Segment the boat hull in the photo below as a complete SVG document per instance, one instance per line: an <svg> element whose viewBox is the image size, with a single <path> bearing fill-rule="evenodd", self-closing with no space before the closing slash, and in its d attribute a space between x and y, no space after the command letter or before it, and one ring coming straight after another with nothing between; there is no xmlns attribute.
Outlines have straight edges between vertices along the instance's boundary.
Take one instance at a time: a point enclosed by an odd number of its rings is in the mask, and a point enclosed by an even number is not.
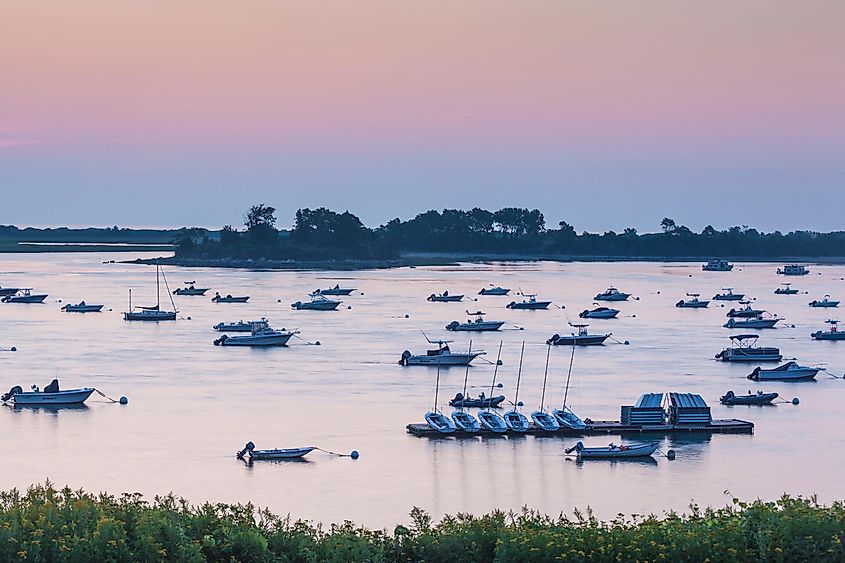
<svg viewBox="0 0 845 563"><path fill-rule="evenodd" d="M86 305L82 306L76 305L67 305L62 309L66 312L76 312L80 313L93 312L100 312L104 305Z"/></svg>
<svg viewBox="0 0 845 563"><path fill-rule="evenodd" d="M300 302L296 302L290 306L296 310L304 310L327 311L336 310L340 303L341 302L308 302L304 303Z"/></svg>
<svg viewBox="0 0 845 563"><path fill-rule="evenodd" d="M764 370L757 368L747 378L755 381L806 381L815 379L819 370L814 368L808 368L789 370Z"/></svg>
<svg viewBox="0 0 845 563"><path fill-rule="evenodd" d="M739 301L744 300L744 294L718 294L713 297L713 300L722 301Z"/></svg>
<svg viewBox="0 0 845 563"><path fill-rule="evenodd" d="M498 331L504 323L504 321L485 321L478 323L460 323L456 326L452 324L446 326L446 330L462 332L463 331L479 332L488 331Z"/></svg>
<svg viewBox="0 0 845 563"><path fill-rule="evenodd" d="M779 319L763 319L741 320L736 320L732 318L722 326L725 328L733 329L738 328L763 329L774 328L776 324L781 320Z"/></svg>
<svg viewBox="0 0 845 563"><path fill-rule="evenodd" d="M507 412L502 416L509 429L515 432L523 433L529 431L530 425L528 418L523 414L515 410Z"/></svg>
<svg viewBox="0 0 845 563"><path fill-rule="evenodd" d="M179 296L203 296L210 289L207 288L183 289L177 289L173 291L173 294Z"/></svg>
<svg viewBox="0 0 845 563"><path fill-rule="evenodd" d="M839 306L839 301L814 301L809 303L809 307L820 308L834 308Z"/></svg>
<svg viewBox="0 0 845 563"><path fill-rule="evenodd" d="M215 330L219 332L227 332L248 333L252 332L252 323L236 324L230 324L220 323L211 327Z"/></svg>
<svg viewBox="0 0 845 563"><path fill-rule="evenodd" d="M505 433L509 428L502 417L495 413L487 411L478 412L478 419L480 423L486 430L497 433Z"/></svg>
<svg viewBox="0 0 845 563"><path fill-rule="evenodd" d="M542 310L546 309L550 306L551 302L549 301L539 301L537 302L524 302L520 303L516 302L513 302L507 305L507 308L515 310Z"/></svg>
<svg viewBox="0 0 845 563"><path fill-rule="evenodd" d="M216 303L245 303L249 300L249 296L245 296L241 297L230 297L212 298L212 301Z"/></svg>
<svg viewBox="0 0 845 563"><path fill-rule="evenodd" d="M821 340L834 341L845 340L845 331L839 332L828 332L818 331L810 335L815 340Z"/></svg>
<svg viewBox="0 0 845 563"><path fill-rule="evenodd" d="M710 302L705 300L706 301L698 301L694 302L688 301L680 301L676 303L676 307L681 308L687 308L694 309L703 308L707 308Z"/></svg>
<svg viewBox="0 0 845 563"><path fill-rule="evenodd" d="M727 406L756 406L771 405L772 401L779 397L778 393L759 393L757 394L738 396L729 394L720 398L720 403Z"/></svg>
<svg viewBox="0 0 845 563"><path fill-rule="evenodd" d="M453 422L446 416L438 412L427 412L424 417L429 427L442 434L451 434L455 432L456 428Z"/></svg>
<svg viewBox="0 0 845 563"><path fill-rule="evenodd" d="M315 449L315 447L306 447L302 448L277 449L269 450L253 450L249 452L250 460L287 460L300 459Z"/></svg>
<svg viewBox="0 0 845 563"><path fill-rule="evenodd" d="M339 296L347 296L351 294L354 290L354 288L340 288L336 289L319 290L315 293L322 295Z"/></svg>
<svg viewBox="0 0 845 563"><path fill-rule="evenodd" d="M84 403L95 390L92 388L77 389L60 391L54 393L34 392L26 392L13 395L12 399L16 405L78 405Z"/></svg>
<svg viewBox="0 0 845 563"><path fill-rule="evenodd" d="M611 319L615 318L619 314L619 310L611 310L609 311L584 311L578 315L580 318L591 319Z"/></svg>
<svg viewBox="0 0 845 563"><path fill-rule="evenodd" d="M460 302L464 297L464 295L450 295L446 296L438 295L432 295L427 298L428 301L433 302Z"/></svg>
<svg viewBox="0 0 845 563"><path fill-rule="evenodd" d="M451 418L457 428L465 432L475 433L480 431L481 427L477 419L465 411L457 410L452 413Z"/></svg>
<svg viewBox="0 0 845 563"><path fill-rule="evenodd" d="M610 335L606 334L607 335L590 335L582 336L578 335L560 336L557 338L550 339L549 343L556 345L565 345L570 346L574 345L579 346L585 346L602 345Z"/></svg>
<svg viewBox="0 0 845 563"><path fill-rule="evenodd" d="M39 294L37 295L28 295L22 296L10 295L3 298L2 301L6 303L22 303L26 304L33 303L42 303L47 298L48 294Z"/></svg>
<svg viewBox="0 0 845 563"><path fill-rule="evenodd" d="M492 289L483 289L479 291L479 295L496 296L503 296L508 295L510 289L498 288Z"/></svg>
<svg viewBox="0 0 845 563"><path fill-rule="evenodd" d="M147 321L151 322L164 321L176 321L176 312L164 311L140 311L136 312L124 312L124 320L129 321Z"/></svg>
<svg viewBox="0 0 845 563"><path fill-rule="evenodd" d="M497 395L499 396L482 399L454 399L450 400L449 405L456 408L497 408L501 403L505 401L505 397L502 395Z"/></svg>
<svg viewBox="0 0 845 563"><path fill-rule="evenodd" d="M261 347L285 346L293 335L285 332L280 334L261 336L242 336L228 337L224 336L214 341L214 345L225 346Z"/></svg>
<svg viewBox="0 0 845 563"><path fill-rule="evenodd" d="M425 356L419 355L409 357L403 365L412 366L467 366L480 354L469 354L453 353L451 354L443 354L435 356Z"/></svg>
<svg viewBox="0 0 845 563"><path fill-rule="evenodd" d="M655 452L659 446L659 442L654 442L645 444L627 445L618 446L614 448L610 447L586 448L576 449L579 459L625 459L647 457L651 457ZM568 448L567 452L572 451Z"/></svg>
<svg viewBox="0 0 845 563"><path fill-rule="evenodd" d="M753 353L749 353L741 349L728 349L717 355L717 359L727 362L777 362L781 361L783 356L779 352Z"/></svg>
<svg viewBox="0 0 845 563"><path fill-rule="evenodd" d="M621 293L615 293L613 294L597 294L594 298L595 302L596 301L617 302L622 301L627 301L631 294Z"/></svg>

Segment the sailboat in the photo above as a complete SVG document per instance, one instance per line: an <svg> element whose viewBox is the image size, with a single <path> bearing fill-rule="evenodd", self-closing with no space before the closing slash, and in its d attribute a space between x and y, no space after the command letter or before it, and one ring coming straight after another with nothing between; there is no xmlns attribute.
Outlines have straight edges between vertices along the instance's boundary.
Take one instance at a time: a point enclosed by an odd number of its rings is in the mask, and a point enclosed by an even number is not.
<svg viewBox="0 0 845 563"><path fill-rule="evenodd" d="M437 364L437 371L434 404L433 410L428 412L424 416L427 424L436 431L443 434L450 434L455 432L456 428L452 420L445 416L438 408L440 372L440 364Z"/></svg>
<svg viewBox="0 0 845 563"><path fill-rule="evenodd" d="M560 425L555 416L546 412L544 405L545 394L547 381L548 369L551 344L547 344L547 354L542 391L541 399L539 408L530 415L535 424L540 430L548 432L555 432L560 429Z"/></svg>
<svg viewBox="0 0 845 563"><path fill-rule="evenodd" d="M523 340L518 371L518 377L516 387L516 392L514 400L513 409L505 413L503 417L505 423L509 429L515 432L522 433L526 432L529 428L529 422L527 417L522 413L517 410L520 405L518 399L523 361L525 343Z"/></svg>
<svg viewBox="0 0 845 563"><path fill-rule="evenodd" d="M177 311L168 287L166 279L158 264L156 264L156 285L157 301L155 306L149 307L133 307L132 302L132 289L129 290L129 310L124 313L124 320L129 321L161 321L176 320ZM173 310L171 311L163 311L160 307L160 285L159 276L164 277L164 282L168 292Z"/></svg>
<svg viewBox="0 0 845 563"><path fill-rule="evenodd" d="M468 412L465 411L462 404L459 408L452 412L451 418L456 427L466 432L473 433L479 432L481 428L477 419ZM467 391L469 367L469 362L466 366L465 376L462 396L466 396ZM471 353L472 341L470 341L468 351L468 353ZM438 362L438 369L440 364Z"/></svg>
<svg viewBox="0 0 845 563"><path fill-rule="evenodd" d="M568 374L567 376L563 401L561 409L554 409L553 414L560 426L573 430L582 430L586 429L586 424L566 405L574 360L575 347L573 344Z"/></svg>
<svg viewBox="0 0 845 563"><path fill-rule="evenodd" d="M490 410L492 408L488 405L486 409L478 413L478 419L482 426L487 430L497 433L505 433L508 429L508 427L500 415ZM500 364L501 351L502 347L502 341L500 344L491 384L491 390L490 395L492 396L495 388L497 372Z"/></svg>

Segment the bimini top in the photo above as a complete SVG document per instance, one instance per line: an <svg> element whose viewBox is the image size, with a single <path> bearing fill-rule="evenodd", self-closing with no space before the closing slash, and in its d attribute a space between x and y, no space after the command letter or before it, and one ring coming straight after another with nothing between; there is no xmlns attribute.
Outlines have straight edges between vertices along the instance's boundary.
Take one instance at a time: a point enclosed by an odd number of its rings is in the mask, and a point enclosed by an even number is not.
<svg viewBox="0 0 845 563"><path fill-rule="evenodd" d="M755 339L759 338L759 335L753 334L739 334L741 335L736 335L728 337L732 340L738 340Z"/></svg>
<svg viewBox="0 0 845 563"><path fill-rule="evenodd" d="M690 393L670 393L670 400L674 406L682 408L707 408L707 405L701 395Z"/></svg>
<svg viewBox="0 0 845 563"><path fill-rule="evenodd" d="M663 399L664 395L663 393L646 393L641 396L635 404L635 408L658 408L662 406Z"/></svg>

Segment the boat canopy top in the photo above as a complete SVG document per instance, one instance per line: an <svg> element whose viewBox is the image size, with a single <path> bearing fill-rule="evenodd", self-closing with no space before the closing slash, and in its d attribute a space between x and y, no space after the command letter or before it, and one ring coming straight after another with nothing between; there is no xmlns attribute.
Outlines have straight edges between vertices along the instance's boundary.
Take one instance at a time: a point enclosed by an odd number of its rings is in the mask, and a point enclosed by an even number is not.
<svg viewBox="0 0 845 563"><path fill-rule="evenodd" d="M707 408L707 405L701 395L690 393L670 393L670 400L674 406L685 408Z"/></svg>
<svg viewBox="0 0 845 563"><path fill-rule="evenodd" d="M735 335L728 337L732 340L736 340L740 341L748 339L755 339L759 338L759 335L753 334L741 334L739 335Z"/></svg>
<svg viewBox="0 0 845 563"><path fill-rule="evenodd" d="M635 404L635 408L642 408L659 407L662 405L664 394L662 393L646 393L641 396Z"/></svg>

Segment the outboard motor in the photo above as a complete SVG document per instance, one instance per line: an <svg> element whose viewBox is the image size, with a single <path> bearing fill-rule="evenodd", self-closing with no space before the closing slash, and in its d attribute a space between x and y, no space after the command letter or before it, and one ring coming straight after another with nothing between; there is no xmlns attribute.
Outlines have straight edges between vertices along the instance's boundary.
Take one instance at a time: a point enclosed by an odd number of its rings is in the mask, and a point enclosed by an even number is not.
<svg viewBox="0 0 845 563"><path fill-rule="evenodd" d="M675 304L676 307L683 307L684 303L684 302L682 299Z"/></svg>
<svg viewBox="0 0 845 563"><path fill-rule="evenodd" d="M506 308L511 309L515 306L515 301L513 301L506 305Z"/></svg>
<svg viewBox="0 0 845 563"><path fill-rule="evenodd" d="M301 305L301 301L298 301L294 303L290 306L296 309L299 309Z"/></svg>
<svg viewBox="0 0 845 563"><path fill-rule="evenodd" d="M457 321L453 321L444 327L448 330L452 330L454 331L461 324Z"/></svg>
<svg viewBox="0 0 845 563"><path fill-rule="evenodd" d="M564 453L568 454L574 451L578 451L579 452L584 449L584 446L582 441L578 441L574 446L566 449Z"/></svg>
<svg viewBox="0 0 845 563"><path fill-rule="evenodd" d="M432 293L427 299L429 301L433 301L435 297L435 294Z"/></svg>
<svg viewBox="0 0 845 563"><path fill-rule="evenodd" d="M579 312L579 317L584 318L586 318L589 313L589 310L584 309L580 314Z"/></svg>
<svg viewBox="0 0 845 563"><path fill-rule="evenodd" d="M14 395L23 393L23 390L21 386L13 386L9 392L3 395L0 398L3 402L7 401L13 397Z"/></svg>
<svg viewBox="0 0 845 563"><path fill-rule="evenodd" d="M546 344L554 344L560 339L560 335L558 334L554 334L551 338L546 341Z"/></svg>
<svg viewBox="0 0 845 563"><path fill-rule="evenodd" d="M224 334L213 342L215 346L219 346L224 345L225 341L230 337L227 337L229 336Z"/></svg>
<svg viewBox="0 0 845 563"><path fill-rule="evenodd" d="M250 441L246 443L245 448L240 451L236 454L237 459L243 459L244 455L248 452L250 452L254 450L255 446L253 442Z"/></svg>
<svg viewBox="0 0 845 563"><path fill-rule="evenodd" d="M412 355L410 351L406 350L401 354L401 357L398 363L403 366L407 366L408 364L408 360L411 356Z"/></svg>

